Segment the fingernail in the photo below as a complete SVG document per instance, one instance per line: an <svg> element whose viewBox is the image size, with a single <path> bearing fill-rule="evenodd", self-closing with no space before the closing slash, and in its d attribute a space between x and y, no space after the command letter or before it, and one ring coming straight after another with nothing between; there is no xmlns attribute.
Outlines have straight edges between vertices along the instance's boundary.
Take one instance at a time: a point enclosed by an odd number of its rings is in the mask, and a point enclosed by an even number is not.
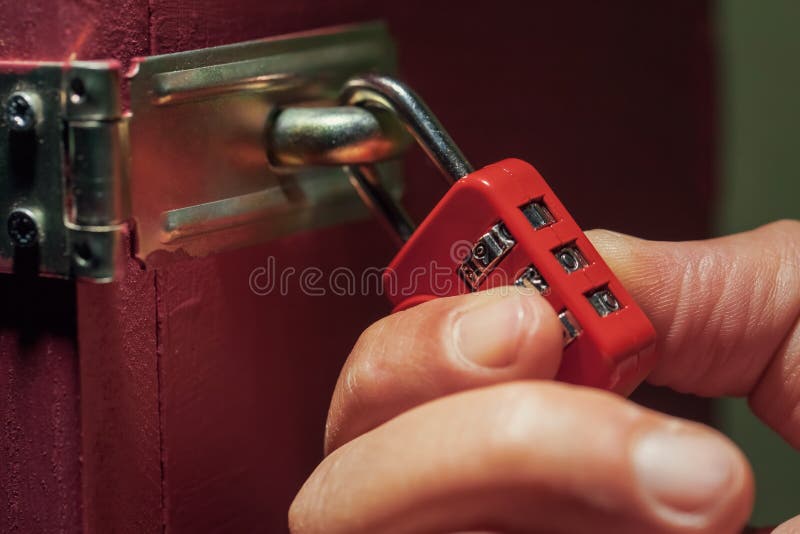
<svg viewBox="0 0 800 534"><path fill-rule="evenodd" d="M633 457L635 472L641 487L649 499L668 510L682 514L703 515L731 495L731 486L736 478L739 460L732 446L716 434L676 426L656 430L644 435L635 446Z"/></svg>
<svg viewBox="0 0 800 534"><path fill-rule="evenodd" d="M530 312L533 306L526 306L523 299L533 297L514 292L505 296L481 295L482 302L467 309L457 318L454 329L456 347L464 358L478 365L486 367L505 367L516 361L519 337L522 333L523 323L526 329L535 328L537 323L536 314Z"/></svg>

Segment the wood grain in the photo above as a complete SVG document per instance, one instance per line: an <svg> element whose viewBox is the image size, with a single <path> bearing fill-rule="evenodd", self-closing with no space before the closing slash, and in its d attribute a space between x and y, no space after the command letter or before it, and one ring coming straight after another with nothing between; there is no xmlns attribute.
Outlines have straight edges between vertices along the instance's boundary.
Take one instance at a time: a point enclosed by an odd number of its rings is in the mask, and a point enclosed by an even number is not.
<svg viewBox="0 0 800 534"><path fill-rule="evenodd" d="M82 464L83 527L85 532L116 532L137 533L158 532L162 530L162 449L159 410L155 273L133 258L129 258L126 265L126 278L118 283L103 285L78 283L77 297L78 345L80 357L80 385ZM130 243L126 236L120 252L130 256Z"/></svg>

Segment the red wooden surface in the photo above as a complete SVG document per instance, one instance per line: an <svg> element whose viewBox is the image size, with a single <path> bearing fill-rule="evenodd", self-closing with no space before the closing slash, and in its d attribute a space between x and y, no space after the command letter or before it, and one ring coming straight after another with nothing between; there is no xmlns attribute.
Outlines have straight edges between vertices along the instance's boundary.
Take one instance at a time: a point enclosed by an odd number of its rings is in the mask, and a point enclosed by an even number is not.
<svg viewBox="0 0 800 534"><path fill-rule="evenodd" d="M167 529L172 532L274 532L285 524L288 500L320 454L325 411L338 369L359 328L387 310L389 306L379 296L337 296L329 290L325 296L308 296L301 290L299 274L307 265L317 267L326 275L343 264L357 273L390 253L390 247L375 243L381 236L367 225L362 224L299 235L256 247L196 260L182 259L156 268L161 369L164 466ZM286 291L281 291L279 284L271 294L259 295L251 290L250 279L253 270L270 265L270 256L275 260L275 273L297 272L286 279ZM370 244L370 254L364 254L364 241L346 237L361 234Z"/></svg>
<svg viewBox="0 0 800 534"><path fill-rule="evenodd" d="M157 532L162 529L162 475L161 460L162 446L159 407L155 273L134 259L128 259L125 280L107 285L79 284L78 289L77 308L79 329L78 344L80 359L81 408L83 528L85 532L127 532L134 533ZM121 252L129 255L130 245L126 238Z"/></svg>
<svg viewBox="0 0 800 534"><path fill-rule="evenodd" d="M80 528L80 486L79 391L77 354L75 344L75 329L74 286L63 281L31 279L21 276L2 275L0 279L0 294L2 298L0 309L0 532L26 534L30 532L78 532Z"/></svg>
<svg viewBox="0 0 800 534"><path fill-rule="evenodd" d="M5 59L21 59L63 61L70 59L94 59L117 58L126 63L131 57L147 54L149 50L148 0L83 0L79 1L59 0L40 0L28 2L20 2L12 0L0 0L0 58Z"/></svg>
<svg viewBox="0 0 800 534"><path fill-rule="evenodd" d="M17 281L4 276L0 337L0 394L4 395L2 449L16 451L0 478L9 503L1 518L20 532L78 531L179 532L279 531L285 528L285 512L293 493L321 455L322 423L337 370L360 330L389 309L380 297L308 297L294 283L288 296L256 296L247 285L250 273L273 255L281 267L318 266L328 275L338 265L357 270L387 263L392 251L377 226L366 222L289 238L200 260L160 254L145 266L130 261L127 280L105 287L77 285L77 333L74 323L74 297L68 283L35 282L23 296L17 292ZM0 55L4 58L118 57L176 51L340 23L385 17L398 42L404 77L427 99L476 165L513 155L536 164L583 227L600 225L660 238L698 237L707 234L712 187L713 97L708 3L685 0L655 7L631 0L612 4L515 2L485 4L375 1L150 0L16 3L0 0ZM417 216L432 205L443 186L417 154L408 166L408 200ZM19 298L50 303L53 298L67 304L47 320L36 315L21 323L11 311ZM30 345L18 342L25 330L34 334ZM57 449L61 459L56 470L52 458ZM74 362L77 336L81 364Z"/></svg>

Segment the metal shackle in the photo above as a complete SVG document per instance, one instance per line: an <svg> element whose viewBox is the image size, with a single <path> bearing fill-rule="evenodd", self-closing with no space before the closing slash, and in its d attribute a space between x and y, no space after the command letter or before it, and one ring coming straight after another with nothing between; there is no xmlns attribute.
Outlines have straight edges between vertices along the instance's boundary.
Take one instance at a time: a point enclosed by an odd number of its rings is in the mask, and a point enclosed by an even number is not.
<svg viewBox="0 0 800 534"><path fill-rule="evenodd" d="M471 173L473 168L443 127L421 98L402 82L387 76L370 74L352 78L345 84L340 97L340 104L390 111L399 119L426 154L435 164L449 184ZM396 235L401 242L408 241L416 226L402 207L381 184L376 167L370 164L346 165L351 181L364 202Z"/></svg>
<svg viewBox="0 0 800 534"><path fill-rule="evenodd" d="M284 169L370 163L398 157L404 153L411 140L405 129L389 110L371 110L354 106L333 107L289 107L278 109L269 117L265 130L265 147L268 161L273 168Z"/></svg>

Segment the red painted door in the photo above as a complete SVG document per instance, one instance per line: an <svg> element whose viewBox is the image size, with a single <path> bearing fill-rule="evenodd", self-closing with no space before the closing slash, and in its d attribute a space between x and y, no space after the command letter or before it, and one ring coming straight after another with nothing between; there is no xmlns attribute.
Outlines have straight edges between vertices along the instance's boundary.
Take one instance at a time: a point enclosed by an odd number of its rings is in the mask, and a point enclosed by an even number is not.
<svg viewBox="0 0 800 534"><path fill-rule="evenodd" d="M386 263L394 250L377 225L367 221L289 237L195 260L175 253L128 263L125 280L102 286L1 275L0 340L0 532L281 532L291 497L321 456L322 430L328 399L339 368L360 330L389 309L379 296L307 296L291 283L285 295L257 296L248 285L249 274L273 256L281 268L317 266L326 274L341 265L357 271ZM687 238L707 235L713 182L713 94L708 3L685 0L656 9L631 0L611 5L510 1L455 8L449 3L340 1L169 0L0 2L0 56L5 59L119 58L173 52L349 22L384 18L398 43L402 76L424 96L469 156L478 166L511 155L532 161L550 181L583 227L602 226L655 238ZM408 158L406 198L413 214L421 217L443 190L418 153ZM689 402L678 409L696 413L703 408ZM678 405L658 394L654 403Z"/></svg>

